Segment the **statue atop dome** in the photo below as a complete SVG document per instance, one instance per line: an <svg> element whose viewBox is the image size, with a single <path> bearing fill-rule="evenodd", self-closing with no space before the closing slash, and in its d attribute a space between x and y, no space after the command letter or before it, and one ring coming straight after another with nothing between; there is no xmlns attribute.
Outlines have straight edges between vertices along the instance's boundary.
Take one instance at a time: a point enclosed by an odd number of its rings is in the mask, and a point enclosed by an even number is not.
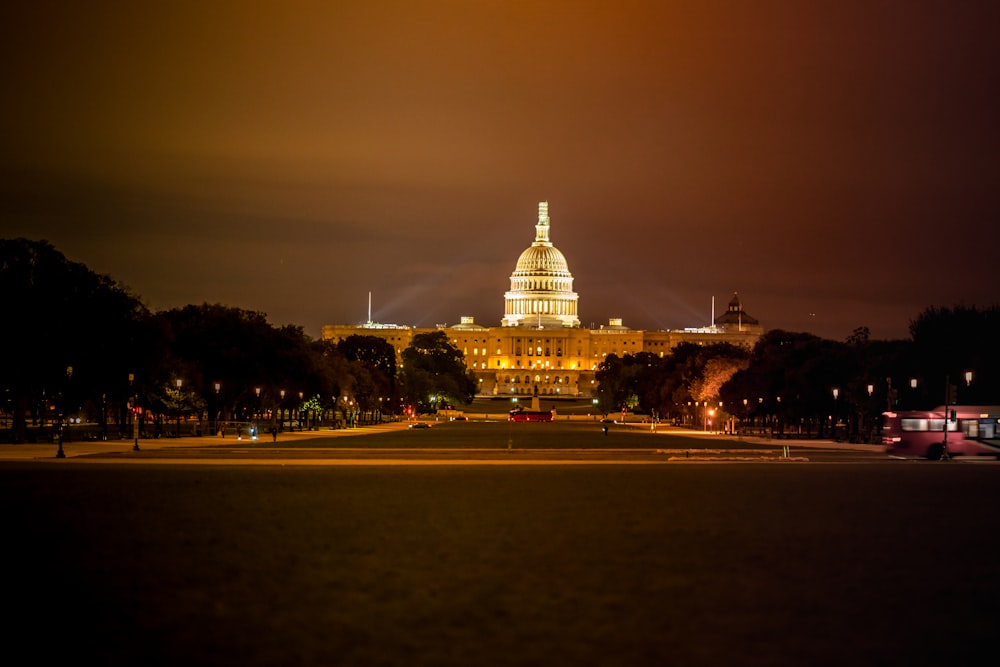
<svg viewBox="0 0 1000 667"><path fill-rule="evenodd" d="M548 214L548 201L543 201L538 203L538 221L536 224L536 238L533 245L543 245L552 246L551 241L549 239L549 230L550 222Z"/></svg>

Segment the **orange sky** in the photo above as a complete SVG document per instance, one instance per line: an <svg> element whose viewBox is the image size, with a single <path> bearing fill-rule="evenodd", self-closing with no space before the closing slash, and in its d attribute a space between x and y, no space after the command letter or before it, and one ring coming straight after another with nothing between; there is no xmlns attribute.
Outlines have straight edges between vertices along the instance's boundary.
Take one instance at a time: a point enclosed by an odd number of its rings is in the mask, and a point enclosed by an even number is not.
<svg viewBox="0 0 1000 667"><path fill-rule="evenodd" d="M735 290L762 324L840 339L864 325L877 337L905 337L909 320L929 305L993 305L997 280L989 253L998 239L998 9L990 2L488 2L484 1L95 3L36 2L7 11L0 28L4 99L0 162L0 235L48 239L70 257L128 284L155 309L207 301L266 311L276 323L298 323L316 337L322 324L363 321L371 290L377 320L426 326L472 314L480 324L498 324L515 259L532 240L538 200L550 201L553 240L569 260L585 325L621 316L632 327L669 328L708 324L714 295L718 313Z"/></svg>

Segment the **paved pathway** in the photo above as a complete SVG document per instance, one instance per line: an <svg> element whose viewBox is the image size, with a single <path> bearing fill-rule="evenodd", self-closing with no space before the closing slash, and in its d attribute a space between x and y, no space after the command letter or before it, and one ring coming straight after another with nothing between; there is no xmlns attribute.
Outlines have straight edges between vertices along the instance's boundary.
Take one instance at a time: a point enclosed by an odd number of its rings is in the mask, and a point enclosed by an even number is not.
<svg viewBox="0 0 1000 667"><path fill-rule="evenodd" d="M249 445L252 441L248 438L238 439L232 435L227 437L193 436L173 438L140 439L138 444L141 451L168 449ZM287 445L290 441L321 438L336 438L365 435L389 431L407 429L407 422L398 422L364 427L331 430L282 432L278 434L278 442ZM69 458L99 454L123 453L132 451L134 440L91 441L90 440L65 442L62 447L65 457ZM56 459L58 445L54 443L28 443L24 444L0 444L0 460L23 460ZM266 434L255 442L259 445L265 445L272 442L271 434Z"/></svg>

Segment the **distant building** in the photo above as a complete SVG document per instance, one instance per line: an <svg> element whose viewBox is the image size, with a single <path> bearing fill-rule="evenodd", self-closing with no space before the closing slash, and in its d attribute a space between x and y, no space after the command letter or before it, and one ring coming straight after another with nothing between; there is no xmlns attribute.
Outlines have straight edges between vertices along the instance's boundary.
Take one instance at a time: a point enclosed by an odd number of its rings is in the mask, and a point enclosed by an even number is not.
<svg viewBox="0 0 1000 667"><path fill-rule="evenodd" d="M724 342L751 348L764 331L757 320L746 313L736 292L725 311L708 327L649 331L635 330L623 325L621 318L612 318L598 329L581 328L578 313L578 295L573 290L573 278L564 255L552 244L549 234L551 225L547 202L540 202L535 240L520 256L510 277L510 288L504 295L505 307L499 327L487 327L475 323L473 317L461 317L459 324L420 329L395 325L378 324L371 321L357 325L325 325L322 330L323 339L336 341L352 335L378 336L391 344L399 355L409 344L415 334L443 329L455 346L464 353L467 366L477 377L480 396L590 396L596 387L595 374L598 365L609 354L621 356L645 351L663 356L682 341L703 345Z"/></svg>

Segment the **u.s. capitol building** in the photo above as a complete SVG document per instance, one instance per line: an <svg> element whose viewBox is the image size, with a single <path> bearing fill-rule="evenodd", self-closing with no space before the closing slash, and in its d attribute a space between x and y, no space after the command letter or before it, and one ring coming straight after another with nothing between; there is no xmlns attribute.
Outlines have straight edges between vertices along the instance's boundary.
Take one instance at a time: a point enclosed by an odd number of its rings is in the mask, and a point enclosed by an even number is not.
<svg viewBox="0 0 1000 667"><path fill-rule="evenodd" d="M539 202L534 242L522 252L510 277L510 289L504 294L505 308L499 327L477 325L471 317L462 317L458 325L423 328L381 324L370 321L355 325L324 325L321 338L335 341L353 335L377 336L389 342L399 355L409 344L414 335L439 330L444 331L455 346L464 353L467 366L476 376L480 396L533 395L578 397L589 396L596 385L594 376L598 365L609 354L622 355L649 352L662 356L679 343L709 344L725 342L751 348L764 331L759 322L745 313L738 296L735 292L726 309L709 327L646 331L627 328L618 317L597 329L581 328L578 312L579 297L573 290L573 278L564 255L551 242L548 202Z"/></svg>

